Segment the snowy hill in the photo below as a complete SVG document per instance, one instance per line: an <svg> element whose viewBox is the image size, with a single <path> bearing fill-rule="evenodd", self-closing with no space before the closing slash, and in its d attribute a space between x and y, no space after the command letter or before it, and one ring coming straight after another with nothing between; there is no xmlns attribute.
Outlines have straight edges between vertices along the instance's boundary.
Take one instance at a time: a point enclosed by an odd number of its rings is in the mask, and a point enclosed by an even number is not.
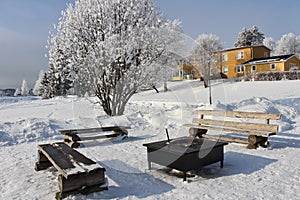
<svg viewBox="0 0 300 200"><path fill-rule="evenodd" d="M59 97L48 100L42 100L36 97L18 98L0 97L0 154L1 164L0 199L53 199L58 190L57 173L54 168L38 172L34 171L34 165L37 160L37 144L62 141L63 137L58 133L58 129L96 127L100 126L117 125L131 126L128 139L121 141L100 140L87 143L77 150L105 167L109 183L109 190L91 194L87 196L77 195L66 199L212 199L299 199L300 179L300 81L256 82L213 82L212 93L213 106L208 105L208 96L209 90L204 88L201 82L197 81L168 82L170 90L166 93L157 93L153 90L137 93L130 101L126 108L125 116L110 117L106 115L93 98L80 98L73 96L65 98ZM220 169L218 164L208 166L200 170L195 177L190 177L188 183L183 183L181 178L169 174L165 167L154 165L154 170L147 170L146 148L141 144L166 139L164 128L168 128L171 138L179 137L188 135L188 129L181 125L192 121L194 109L207 107L233 110L280 113L283 118L277 123L281 126L278 135L270 137L271 147L267 149L247 150L244 145L232 144L225 146L224 168Z"/></svg>

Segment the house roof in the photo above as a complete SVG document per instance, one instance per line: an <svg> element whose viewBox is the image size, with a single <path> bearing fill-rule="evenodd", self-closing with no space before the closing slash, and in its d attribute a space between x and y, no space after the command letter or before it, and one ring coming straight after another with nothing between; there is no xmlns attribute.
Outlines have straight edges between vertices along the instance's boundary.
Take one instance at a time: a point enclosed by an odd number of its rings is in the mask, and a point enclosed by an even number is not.
<svg viewBox="0 0 300 200"><path fill-rule="evenodd" d="M225 49L224 49L220 52L223 52L235 50L249 48L260 47L264 47L269 50L271 51L271 49L264 45L256 45L254 46L246 46L233 48Z"/></svg>
<svg viewBox="0 0 300 200"><path fill-rule="evenodd" d="M270 57L264 58L259 58L253 59L242 64L260 64L265 63L278 62L280 62L278 61L283 62L289 59L289 58L294 56L294 54L290 54L286 55L283 55Z"/></svg>

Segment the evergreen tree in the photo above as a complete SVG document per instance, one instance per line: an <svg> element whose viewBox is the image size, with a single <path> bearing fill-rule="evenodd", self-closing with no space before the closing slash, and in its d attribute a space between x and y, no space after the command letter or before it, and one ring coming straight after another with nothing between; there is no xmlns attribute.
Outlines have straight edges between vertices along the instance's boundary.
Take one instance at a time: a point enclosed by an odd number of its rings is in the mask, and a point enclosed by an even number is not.
<svg viewBox="0 0 300 200"><path fill-rule="evenodd" d="M242 32L239 33L239 37L238 35L237 42L233 45L236 47L243 47L250 46L263 45L264 38L265 38L263 33L259 32L258 28L255 26L254 26L249 30L248 30L245 28L243 28Z"/></svg>

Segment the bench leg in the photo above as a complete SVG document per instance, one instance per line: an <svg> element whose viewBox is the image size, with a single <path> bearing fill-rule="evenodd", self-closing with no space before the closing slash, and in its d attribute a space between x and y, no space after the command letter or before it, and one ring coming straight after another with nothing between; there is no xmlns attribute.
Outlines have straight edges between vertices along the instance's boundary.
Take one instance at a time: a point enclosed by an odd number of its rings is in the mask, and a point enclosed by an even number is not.
<svg viewBox="0 0 300 200"><path fill-rule="evenodd" d="M186 171L183 171L183 180L184 182L187 181L187 175Z"/></svg>
<svg viewBox="0 0 300 200"><path fill-rule="evenodd" d="M85 195L90 194L88 193L98 192L106 190L108 190L108 186L107 183L103 183L105 184L99 184L91 186L88 186L81 190L75 190L64 192L57 192L56 195L56 200L61 200L69 196L70 195L74 195L79 193Z"/></svg>
<svg viewBox="0 0 300 200"><path fill-rule="evenodd" d="M35 164L35 170L38 171L46 169L52 166L52 164L44 154L40 151L38 151L38 160Z"/></svg>
<svg viewBox="0 0 300 200"><path fill-rule="evenodd" d="M249 137L248 135L248 144L247 148L250 149L256 149L260 144L260 146L265 148L269 146L268 137L258 136L254 135L250 135Z"/></svg>
<svg viewBox="0 0 300 200"><path fill-rule="evenodd" d="M269 146L268 137L263 137L262 141L259 143L260 146L264 148L267 148Z"/></svg>
<svg viewBox="0 0 300 200"><path fill-rule="evenodd" d="M148 161L148 169L151 170L152 166L151 168L151 163L152 162Z"/></svg>

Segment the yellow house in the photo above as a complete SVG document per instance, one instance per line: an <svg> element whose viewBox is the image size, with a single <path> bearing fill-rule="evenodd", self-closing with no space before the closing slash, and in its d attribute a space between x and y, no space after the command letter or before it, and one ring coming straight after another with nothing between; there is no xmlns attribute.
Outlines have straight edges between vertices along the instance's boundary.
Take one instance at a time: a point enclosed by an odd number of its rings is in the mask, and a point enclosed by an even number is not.
<svg viewBox="0 0 300 200"><path fill-rule="evenodd" d="M251 60L258 59L266 58L270 57L270 54L271 50L262 44L261 46L255 46L243 47L231 49L224 50L220 52L222 57L222 61L218 64L219 66L219 70L225 77L229 78L233 78L243 76L245 71L244 64L245 63Z"/></svg>
<svg viewBox="0 0 300 200"><path fill-rule="evenodd" d="M294 54L290 54L288 55L275 56L271 57L258 59L253 59L243 64L244 65L245 73L255 73L273 71L287 71L292 70L300 66L300 60Z"/></svg>
<svg viewBox="0 0 300 200"><path fill-rule="evenodd" d="M186 80L197 79L201 77L201 76L198 70L194 65L188 64L184 64L177 67L179 68L173 73L173 77L172 79L173 81L182 80Z"/></svg>
<svg viewBox="0 0 300 200"><path fill-rule="evenodd" d="M215 53L210 60L212 60L210 63L210 75L212 76L218 74L223 78L235 78L247 75L253 73L276 71L288 71L295 68L299 70L300 68L300 61L298 57L293 54L276 56L270 57L271 50L267 47L263 45L259 45L257 46L251 46L228 49ZM208 66L205 61L201 60L201 56L190 56L189 59L189 63L195 63L193 64L181 64L173 75L173 80L177 80L192 79L201 78L204 72L204 65Z"/></svg>

